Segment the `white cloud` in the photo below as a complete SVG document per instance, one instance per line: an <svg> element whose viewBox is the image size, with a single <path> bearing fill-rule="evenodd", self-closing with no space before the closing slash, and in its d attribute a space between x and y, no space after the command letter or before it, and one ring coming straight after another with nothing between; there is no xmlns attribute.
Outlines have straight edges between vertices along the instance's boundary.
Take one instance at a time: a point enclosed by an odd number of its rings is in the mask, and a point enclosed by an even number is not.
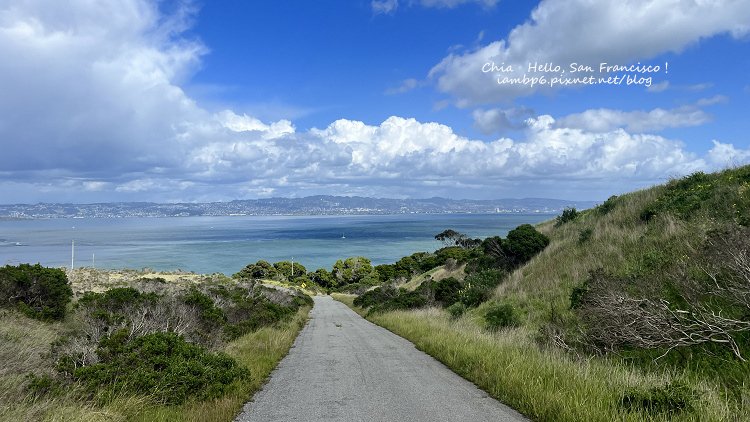
<svg viewBox="0 0 750 422"><path fill-rule="evenodd" d="M472 114L474 121L474 126L482 132L486 134L499 133L509 130L517 130L526 127L526 120L535 116L534 110L524 107L515 107L517 108L501 109L497 108L488 110L478 109L474 110Z"/></svg>
<svg viewBox="0 0 750 422"><path fill-rule="evenodd" d="M0 96L0 137L3 141L4 154L0 155L0 168L21 171L28 169L76 168L80 174L119 170L124 172L145 170L154 165L175 165L187 147L185 132L192 122L206 118L206 114L184 93L177 83L194 70L206 48L200 43L175 37L187 18L188 10L171 17L162 17L150 2L136 0L99 3L95 5L88 1L48 2L39 0L16 3L12 6L0 6L0 56L14 59L0 61L0 78L3 82L3 92Z"/></svg>
<svg viewBox="0 0 750 422"><path fill-rule="evenodd" d="M398 0L372 0L371 5L374 14L389 14L395 11L398 7Z"/></svg>
<svg viewBox="0 0 750 422"><path fill-rule="evenodd" d="M750 162L750 149L745 150L737 149L731 144L722 143L714 139L712 142L714 146L708 153L708 157L715 167L721 168L741 165Z"/></svg>
<svg viewBox="0 0 750 422"><path fill-rule="evenodd" d="M646 88L647 92L649 92L656 93L666 91L670 86L670 82L668 81L664 81L657 83L653 84L649 87Z"/></svg>
<svg viewBox="0 0 750 422"><path fill-rule="evenodd" d="M426 7L445 8L453 8L463 4L472 3L476 3L484 7L489 8L494 7L500 0L420 0L419 2L422 6Z"/></svg>
<svg viewBox="0 0 750 422"><path fill-rule="evenodd" d="M750 160L748 152L720 142L704 157L687 151L681 143L654 135L633 133L635 115L618 116L620 124L598 129L585 125L566 127L549 116L530 118L519 139L499 138L489 142L466 138L447 125L394 116L376 125L341 118L323 128L299 132L289 120L267 121L245 111L227 110L208 113L179 87L196 68L207 48L180 35L189 20L189 7L173 17L161 16L152 2L133 0L100 3L94 8L88 0L74 0L64 3L37 0L0 8L0 55L14 59L0 61L0 79L4 84L0 102L0 177L0 197L27 201L176 200L222 200L264 195L349 194L398 197L438 195L458 197L495 197L521 195L592 197L594 186L608 194L614 180L619 187L659 181L665 175L682 174L697 169L709 169L729 159L736 161ZM522 109L476 110L476 124L481 130L496 131L534 113ZM705 104L722 100L714 97Z"/></svg>
<svg viewBox="0 0 750 422"><path fill-rule="evenodd" d="M217 118L224 127L235 132L261 132L263 139L271 139L294 133L295 129L291 122L287 120L281 120L268 125L253 117L244 114L240 116L229 110L225 110L217 114Z"/></svg>
<svg viewBox="0 0 750 422"><path fill-rule="evenodd" d="M418 87L419 81L415 79L412 78L402 81L400 85L396 87L387 89L384 94L391 95L405 93L410 91Z"/></svg>
<svg viewBox="0 0 750 422"><path fill-rule="evenodd" d="M708 113L693 106L686 106L667 110L659 108L648 111L639 110L633 111L625 111L605 108L597 109L590 109L580 113L573 114L560 118L557 123L559 127L567 127L584 129L593 132L607 132L617 128L623 128L628 131L640 133L658 131L668 128L699 126L710 121L711 117Z"/></svg>
<svg viewBox="0 0 750 422"><path fill-rule="evenodd" d="M428 8L454 8L458 6L471 3L475 3L485 8L493 8L500 0L414 0L409 4L416 4ZM390 14L396 11L399 6L399 0L372 0L371 5L374 14Z"/></svg>
<svg viewBox="0 0 750 422"><path fill-rule="evenodd" d="M728 102L729 98L723 95L714 95L716 96L705 98L699 99L696 103L696 105L701 107L710 106L718 104L724 104Z"/></svg>
<svg viewBox="0 0 750 422"><path fill-rule="evenodd" d="M430 76L436 79L439 90L454 96L459 106L508 100L537 92L543 88L520 85L497 85L495 73L482 73L482 66L489 61L513 66L514 72L508 72L506 76L522 76L531 62L550 62L566 67L573 62L598 67L598 63L623 64L648 59L666 52L679 52L702 39L724 33L737 37L745 36L750 30L750 8L745 0L695 1L668 0L657 2L646 0L635 0L626 2L577 0L543 0L532 12L529 21L514 28L505 39L492 42L480 48L460 54L449 54L429 72Z"/></svg>

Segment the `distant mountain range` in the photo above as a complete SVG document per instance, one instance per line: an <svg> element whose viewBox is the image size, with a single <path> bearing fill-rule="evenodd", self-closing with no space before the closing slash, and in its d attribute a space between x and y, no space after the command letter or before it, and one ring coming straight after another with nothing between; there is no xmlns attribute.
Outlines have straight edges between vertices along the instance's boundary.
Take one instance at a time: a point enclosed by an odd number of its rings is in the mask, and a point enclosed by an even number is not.
<svg viewBox="0 0 750 422"><path fill-rule="evenodd" d="M573 201L538 198L484 200L456 200L437 197L425 199L393 199L339 196L324 196L320 195L300 198L276 198L203 203L169 203L129 202L78 204L47 203L0 205L0 218L110 218L135 217L202 216L260 215L363 215L429 213L557 213L568 207L583 209L595 206L597 202L589 201Z"/></svg>

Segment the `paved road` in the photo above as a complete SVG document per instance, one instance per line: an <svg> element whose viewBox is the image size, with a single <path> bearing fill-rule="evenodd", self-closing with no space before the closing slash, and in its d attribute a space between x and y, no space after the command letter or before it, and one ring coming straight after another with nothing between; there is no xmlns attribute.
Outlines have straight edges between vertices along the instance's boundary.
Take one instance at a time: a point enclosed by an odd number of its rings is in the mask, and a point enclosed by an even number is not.
<svg viewBox="0 0 750 422"><path fill-rule="evenodd" d="M521 415L494 399L451 371L431 357L419 351L408 341L362 318L347 307L329 297L316 297L310 320L297 338L293 347L274 372L269 381L244 408L237 421L440 421L517 421L526 420Z"/></svg>

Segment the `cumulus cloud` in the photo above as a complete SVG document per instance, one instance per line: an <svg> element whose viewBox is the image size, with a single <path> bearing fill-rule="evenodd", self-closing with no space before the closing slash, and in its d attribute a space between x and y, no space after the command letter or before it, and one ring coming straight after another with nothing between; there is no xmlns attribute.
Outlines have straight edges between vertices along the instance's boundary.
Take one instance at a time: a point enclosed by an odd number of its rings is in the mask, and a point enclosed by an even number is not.
<svg viewBox="0 0 750 422"><path fill-rule="evenodd" d="M628 186L659 181L663 177L750 159L750 152L717 141L706 156L689 152L681 143L652 134L632 133L634 116L612 118L620 123L599 129L583 124L569 128L549 116L533 117L533 111L523 109L492 109L476 111L475 122L480 129L494 133L529 116L518 140L502 137L489 141L469 139L444 124L394 116L377 125L343 118L321 128L300 131L288 120L264 121L249 113L232 109L214 113L206 111L179 87L198 66L207 47L182 35L193 13L188 7L173 16L163 16L154 4L145 0L122 0L102 3L94 8L87 0L72 0L64 4L37 0L0 8L0 55L14 59L0 61L0 79L4 84L0 102L0 197L13 202L131 200L221 200L272 195L353 194L376 196L410 196L495 197L533 194L591 199L594 185L609 194L613 180Z"/></svg>
<svg viewBox="0 0 750 422"><path fill-rule="evenodd" d="M3 82L3 92L0 96L0 138L4 143L4 152L0 157L0 167L16 171L76 168L79 173L95 174L116 169L123 172L142 171L157 165L175 165L180 153L189 147L185 133L191 123L206 118L206 113L184 94L177 82L193 71L206 49L201 43L177 37L190 11L163 18L153 4L139 0L107 2L95 7L89 1L73 0L69 2L28 1L0 8L0 56L10 59L0 61L0 78Z"/></svg>
<svg viewBox="0 0 750 422"><path fill-rule="evenodd" d="M668 0L664 1L637 0L625 2L578 0L544 0L532 11L529 21L514 28L506 38L460 54L450 54L430 70L429 75L437 81L438 89L455 97L459 106L509 100L534 93L545 88L495 83L496 76L493 72L482 73L482 66L489 61L513 67L513 72L506 72L505 76L522 76L529 64L550 62L566 67L573 62L598 68L600 62L625 65L638 60L645 60L666 52L679 52L702 39L727 32L735 37L742 37L750 31L750 10L745 0L701 1Z"/></svg>
<svg viewBox="0 0 750 422"><path fill-rule="evenodd" d="M730 144L722 143L716 140L712 140L713 148L708 153L708 157L714 166L719 168L737 166L750 162L750 149L745 150L739 149Z"/></svg>

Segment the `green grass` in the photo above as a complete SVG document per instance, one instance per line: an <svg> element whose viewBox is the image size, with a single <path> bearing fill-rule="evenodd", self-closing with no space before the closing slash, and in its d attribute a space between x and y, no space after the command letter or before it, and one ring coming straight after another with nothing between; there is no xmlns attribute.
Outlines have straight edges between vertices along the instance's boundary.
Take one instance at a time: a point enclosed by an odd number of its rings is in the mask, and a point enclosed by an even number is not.
<svg viewBox="0 0 750 422"><path fill-rule="evenodd" d="M666 373L647 373L611 362L594 359L578 359L558 350L540 348L525 329L515 329L491 333L479 327L467 317L453 322L444 311L437 309L414 311L398 311L370 316L372 321L413 342L417 348L431 355L460 375L474 383L494 397L534 420L545 421L606 421L617 420L632 421L655 420L739 420L750 418L750 413L741 413L737 408L727 407L721 397L722 391L705 383L692 384L701 394L693 412L674 415L661 414L651 415L635 411L627 412L620 408L619 404L624 392L629 388L644 389L665 385L676 377Z"/></svg>

